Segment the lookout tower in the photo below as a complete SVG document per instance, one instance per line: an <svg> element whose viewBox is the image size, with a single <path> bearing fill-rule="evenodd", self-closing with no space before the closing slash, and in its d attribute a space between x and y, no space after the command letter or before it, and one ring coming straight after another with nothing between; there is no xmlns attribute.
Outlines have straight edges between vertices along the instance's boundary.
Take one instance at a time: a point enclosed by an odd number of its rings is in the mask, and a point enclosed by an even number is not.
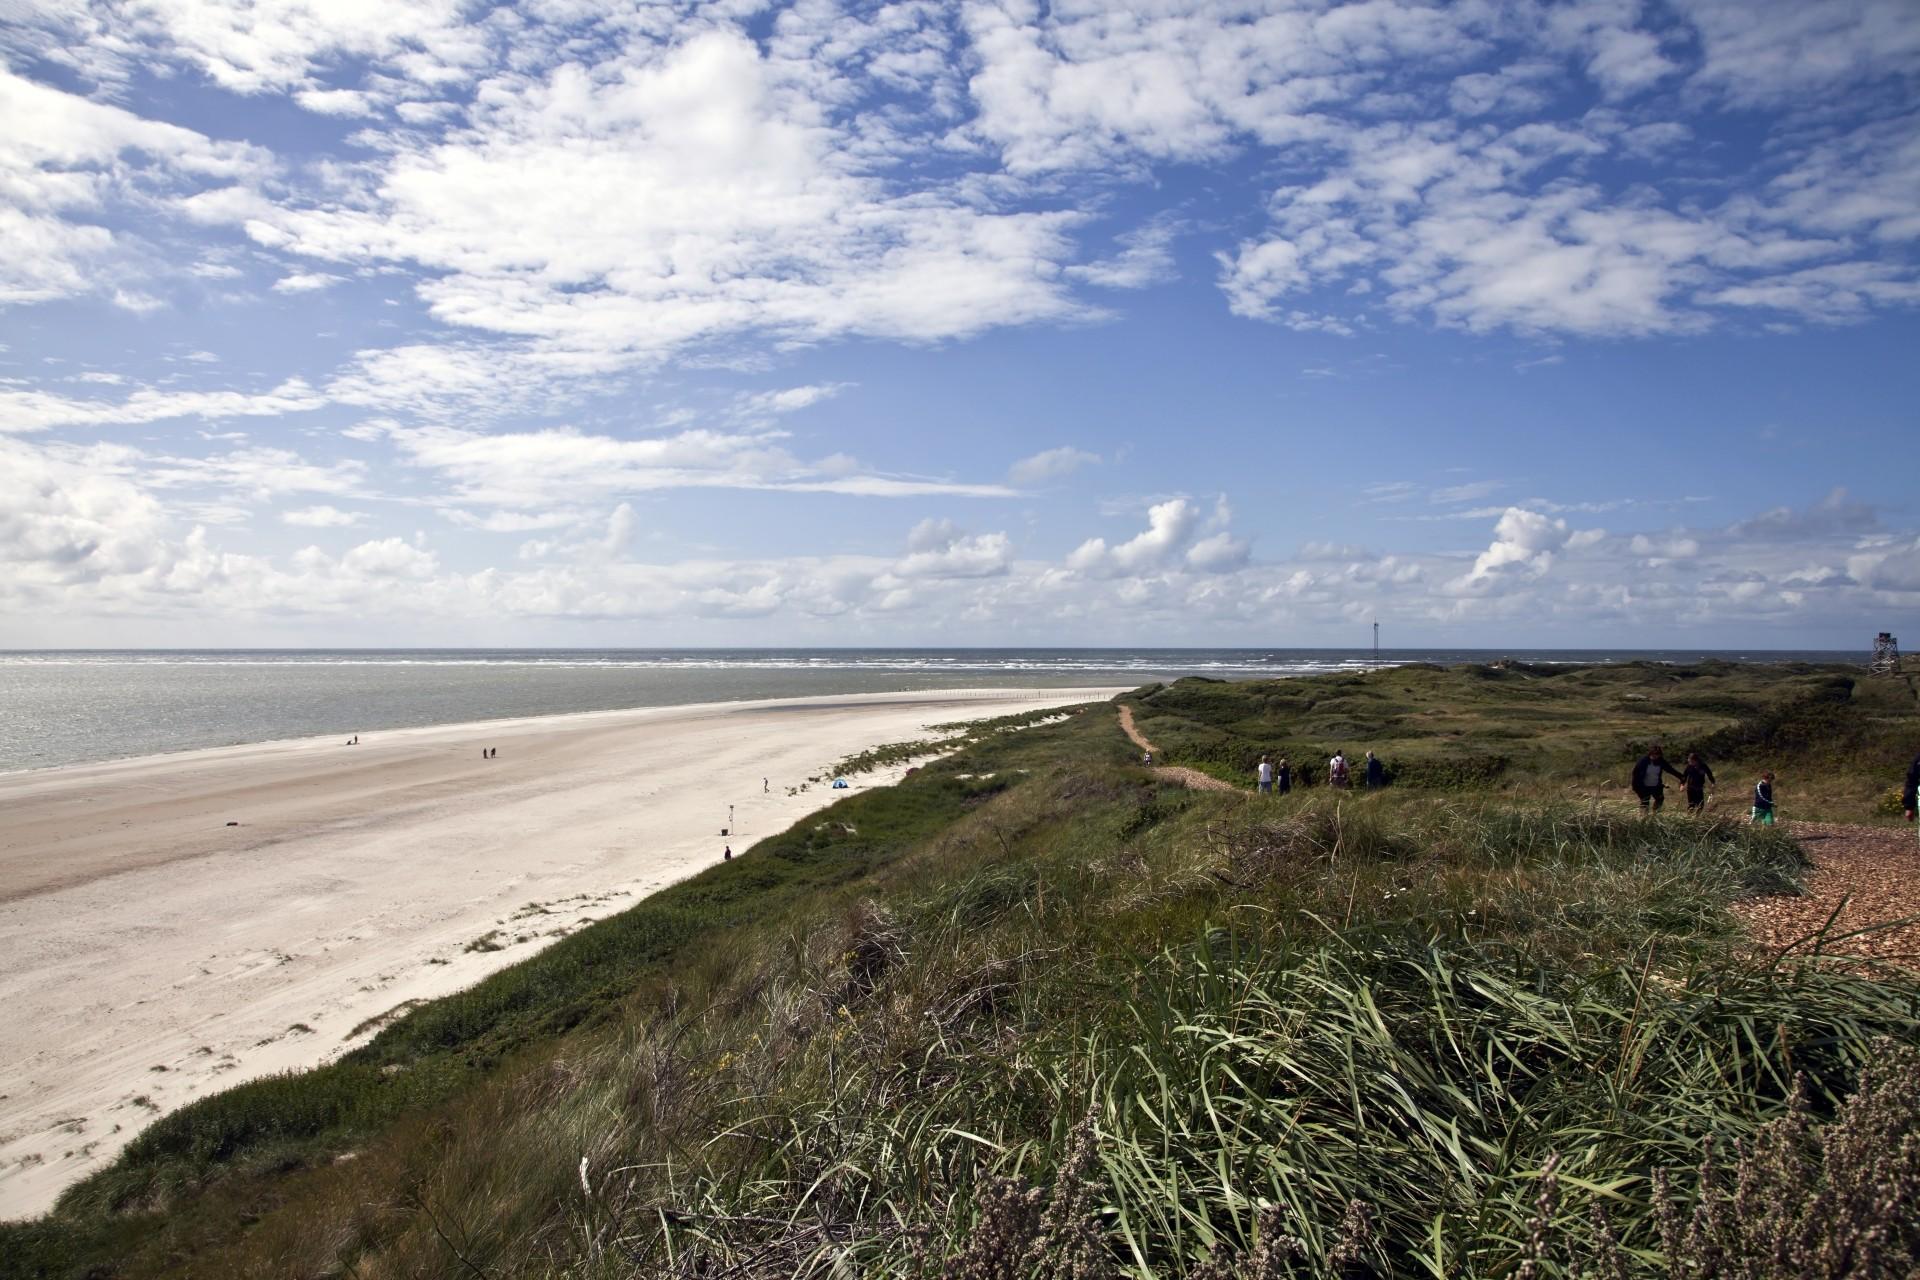
<svg viewBox="0 0 1920 1280"><path fill-rule="evenodd" d="M1869 671L1873 674L1897 674L1902 670L1897 639L1893 634L1884 631L1877 634Z"/></svg>

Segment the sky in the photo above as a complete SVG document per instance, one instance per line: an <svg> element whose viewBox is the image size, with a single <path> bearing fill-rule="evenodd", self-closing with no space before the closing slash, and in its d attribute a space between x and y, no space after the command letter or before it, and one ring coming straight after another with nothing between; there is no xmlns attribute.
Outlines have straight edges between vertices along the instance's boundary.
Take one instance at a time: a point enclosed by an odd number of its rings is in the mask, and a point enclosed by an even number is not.
<svg viewBox="0 0 1920 1280"><path fill-rule="evenodd" d="M1909 0L1471 0L792 3L397 0L0 0L0 647L872 645L1367 645L1493 647L1866 648L1876 630L1920 631L1920 6Z"/></svg>

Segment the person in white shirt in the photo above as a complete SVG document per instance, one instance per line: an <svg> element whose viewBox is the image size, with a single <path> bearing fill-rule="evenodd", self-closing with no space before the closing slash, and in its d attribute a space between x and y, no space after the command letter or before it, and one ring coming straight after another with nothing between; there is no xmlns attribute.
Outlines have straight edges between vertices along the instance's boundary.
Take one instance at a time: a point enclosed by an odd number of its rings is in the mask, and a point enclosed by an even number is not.
<svg viewBox="0 0 1920 1280"><path fill-rule="evenodd" d="M1343 753L1337 751L1330 759L1328 773L1329 785L1338 789L1347 789L1349 782L1349 765Z"/></svg>
<svg viewBox="0 0 1920 1280"><path fill-rule="evenodd" d="M1274 769L1269 757L1262 755L1257 767L1257 787L1259 792L1263 794L1269 794L1273 791L1274 775Z"/></svg>

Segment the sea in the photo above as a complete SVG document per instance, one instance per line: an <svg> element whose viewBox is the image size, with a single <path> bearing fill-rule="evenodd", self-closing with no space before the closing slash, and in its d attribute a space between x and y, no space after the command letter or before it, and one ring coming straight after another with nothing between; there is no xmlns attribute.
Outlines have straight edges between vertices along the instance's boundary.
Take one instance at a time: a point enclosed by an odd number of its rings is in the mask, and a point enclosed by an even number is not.
<svg viewBox="0 0 1920 1280"><path fill-rule="evenodd" d="M802 696L980 687L1136 686L1190 675L1240 680L1291 677L1419 662L1447 664L1505 659L1543 663L1654 661L1862 662L1862 654L1819 651L1401 650L1140 649L890 649L132 650L0 651L0 771L22 770L235 744L548 714Z"/></svg>

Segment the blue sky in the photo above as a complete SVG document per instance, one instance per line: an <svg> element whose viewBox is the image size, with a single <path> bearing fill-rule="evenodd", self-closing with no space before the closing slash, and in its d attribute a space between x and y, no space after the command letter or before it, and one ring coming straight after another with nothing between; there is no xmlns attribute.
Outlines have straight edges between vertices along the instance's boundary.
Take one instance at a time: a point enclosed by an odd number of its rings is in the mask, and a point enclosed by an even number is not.
<svg viewBox="0 0 1920 1280"><path fill-rule="evenodd" d="M549 644L1362 644L1372 618L1399 645L1859 647L1876 629L1920 630L1920 517L1911 494L1920 358L1920 9L1907 1L1459 3L706 3L47 0L0 11L0 645Z"/></svg>

